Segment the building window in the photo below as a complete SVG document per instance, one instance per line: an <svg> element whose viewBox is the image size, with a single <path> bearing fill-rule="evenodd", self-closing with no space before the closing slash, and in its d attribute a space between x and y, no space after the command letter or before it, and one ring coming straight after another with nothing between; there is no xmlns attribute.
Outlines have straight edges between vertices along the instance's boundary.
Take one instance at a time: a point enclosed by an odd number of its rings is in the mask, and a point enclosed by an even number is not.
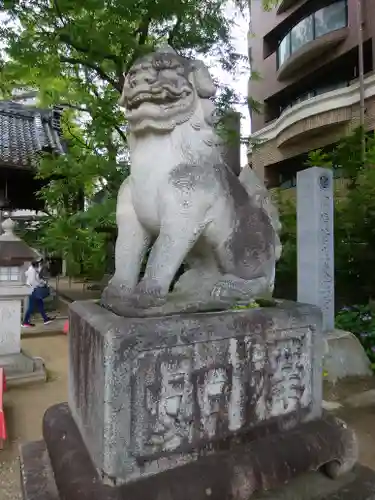
<svg viewBox="0 0 375 500"><path fill-rule="evenodd" d="M278 62L280 66L290 57L290 41L288 37L285 37L281 42L278 49Z"/></svg>
<svg viewBox="0 0 375 500"><path fill-rule="evenodd" d="M334 3L317 11L301 21L289 31L285 37L280 41L277 52L277 66L279 67L294 53L306 44L319 37L336 30L346 27L348 23L347 0L339 0Z"/></svg>
<svg viewBox="0 0 375 500"><path fill-rule="evenodd" d="M315 22L315 37L317 38L335 30L343 28L347 26L347 8L346 1L340 1L318 11L314 14Z"/></svg>
<svg viewBox="0 0 375 500"><path fill-rule="evenodd" d="M280 189L288 189L296 187L297 180L296 178L296 174L289 174L283 173L279 174L279 185Z"/></svg>
<svg viewBox="0 0 375 500"><path fill-rule="evenodd" d="M299 23L291 30L290 35L290 39L291 53L295 52L301 47L314 39L313 24L313 17L311 16L306 18Z"/></svg>

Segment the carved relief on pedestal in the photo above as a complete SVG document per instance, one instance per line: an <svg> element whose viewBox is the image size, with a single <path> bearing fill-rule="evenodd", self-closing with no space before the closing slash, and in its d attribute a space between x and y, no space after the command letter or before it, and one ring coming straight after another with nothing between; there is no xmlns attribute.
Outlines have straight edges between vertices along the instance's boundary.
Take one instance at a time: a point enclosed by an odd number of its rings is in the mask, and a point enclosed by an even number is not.
<svg viewBox="0 0 375 500"><path fill-rule="evenodd" d="M165 351L153 352L147 359L147 373L137 386L135 398L138 402L138 411L134 419L134 428L132 432L133 455L144 458L185 452L237 432L242 432L270 418L291 413L309 406L312 397L311 368L312 349L310 330L305 329L289 337L286 331L275 340L260 342L247 337L227 339L206 345L206 359L197 354L197 346L176 347Z"/></svg>
<svg viewBox="0 0 375 500"><path fill-rule="evenodd" d="M296 410L300 407L307 407L311 401L311 336L310 332L301 336L279 341L269 348L270 379L270 397L268 401L268 406L269 416L277 416L289 413Z"/></svg>
<svg viewBox="0 0 375 500"><path fill-rule="evenodd" d="M191 361L188 350L183 356L178 351L172 354L169 360L162 359L161 353L154 353L141 361L150 365L143 379L137 380L134 398L137 402L137 410L134 420L131 438L133 445L133 451L136 456L151 456L173 451L192 441L193 425L193 392L191 378Z"/></svg>
<svg viewBox="0 0 375 500"><path fill-rule="evenodd" d="M223 431L227 430L228 422L229 399L231 392L231 366L226 367L215 367L207 370L203 370L195 374L195 389L197 397L197 412L199 415L199 430L200 438L213 439L218 431L218 426L222 425Z"/></svg>

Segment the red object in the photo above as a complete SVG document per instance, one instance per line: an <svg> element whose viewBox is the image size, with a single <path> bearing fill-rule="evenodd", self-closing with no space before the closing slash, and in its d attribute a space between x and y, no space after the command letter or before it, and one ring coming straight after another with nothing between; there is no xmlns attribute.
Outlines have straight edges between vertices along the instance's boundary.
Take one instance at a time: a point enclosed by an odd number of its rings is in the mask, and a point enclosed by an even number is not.
<svg viewBox="0 0 375 500"><path fill-rule="evenodd" d="M4 411L3 402L3 395L6 390L6 380L4 370L3 368L0 368L0 449L2 449L7 437Z"/></svg>
<svg viewBox="0 0 375 500"><path fill-rule="evenodd" d="M64 334L66 334L67 335L69 331L69 322L68 320L64 323L63 330Z"/></svg>

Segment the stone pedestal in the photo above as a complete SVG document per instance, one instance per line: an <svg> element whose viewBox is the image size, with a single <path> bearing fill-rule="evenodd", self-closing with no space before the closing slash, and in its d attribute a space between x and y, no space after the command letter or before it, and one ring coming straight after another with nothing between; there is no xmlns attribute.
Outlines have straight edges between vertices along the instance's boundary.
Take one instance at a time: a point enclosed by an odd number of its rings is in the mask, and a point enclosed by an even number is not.
<svg viewBox="0 0 375 500"><path fill-rule="evenodd" d="M93 302L77 302L70 307L70 362L69 403L50 408L46 413L43 425L44 442L26 444L21 450L24 499L32 500L34 491L44 492L43 499L105 499L140 498L201 499L206 498L247 500L258 492L279 486L299 474L324 467L329 477L336 477L350 471L357 459L357 447L354 434L341 422L322 414L322 357L323 343L320 311L313 306L281 302L274 307L209 313L188 314L149 318L123 318L103 309Z"/></svg>

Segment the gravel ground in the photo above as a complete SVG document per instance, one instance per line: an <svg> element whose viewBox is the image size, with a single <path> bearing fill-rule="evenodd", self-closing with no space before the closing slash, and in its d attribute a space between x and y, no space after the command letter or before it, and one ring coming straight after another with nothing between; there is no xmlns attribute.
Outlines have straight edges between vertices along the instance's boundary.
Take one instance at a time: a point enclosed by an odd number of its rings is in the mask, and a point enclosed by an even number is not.
<svg viewBox="0 0 375 500"><path fill-rule="evenodd" d="M0 500L21 500L20 483L20 473L18 457L18 446L23 442L40 439L42 418L45 411L48 407L59 402L66 401L67 397L67 339L64 335L42 338L27 338L22 340L22 346L29 354L42 357L45 361L48 372L49 383L20 388L13 388L5 394L5 408L7 427L9 439L4 450L0 450Z"/></svg>
<svg viewBox="0 0 375 500"><path fill-rule="evenodd" d="M19 463L18 459L14 459L14 460L3 462L0 461L0 500L21 500L20 486L19 475Z"/></svg>

